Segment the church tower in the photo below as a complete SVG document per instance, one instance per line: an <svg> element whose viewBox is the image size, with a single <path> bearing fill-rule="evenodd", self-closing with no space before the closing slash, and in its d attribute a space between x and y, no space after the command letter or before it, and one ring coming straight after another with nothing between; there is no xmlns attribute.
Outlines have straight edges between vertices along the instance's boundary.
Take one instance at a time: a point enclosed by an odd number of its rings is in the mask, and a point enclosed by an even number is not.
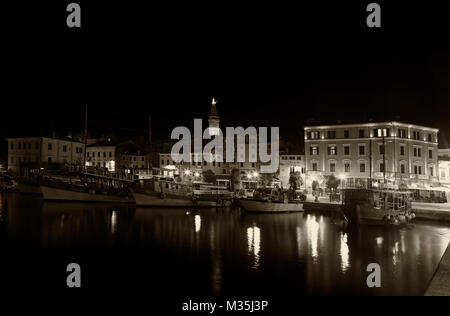
<svg viewBox="0 0 450 316"><path fill-rule="evenodd" d="M211 136L215 135L219 135L220 128L219 125L220 121L217 110L216 105L217 103L215 99L213 97L211 105L211 109L210 114L208 119L209 123L209 133Z"/></svg>

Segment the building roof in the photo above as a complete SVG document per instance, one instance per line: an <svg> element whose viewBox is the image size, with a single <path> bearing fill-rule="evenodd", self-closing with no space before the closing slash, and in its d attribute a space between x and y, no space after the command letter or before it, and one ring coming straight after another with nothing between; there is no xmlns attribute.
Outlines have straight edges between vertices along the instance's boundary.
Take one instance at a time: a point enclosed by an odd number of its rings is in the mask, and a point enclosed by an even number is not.
<svg viewBox="0 0 450 316"><path fill-rule="evenodd" d="M341 124L325 125L309 126L305 126L304 128L305 130L314 129L319 129L340 128L344 128L349 127L347 128L358 127L374 127L382 125L393 125L402 127L423 129L434 132L439 132L439 129L418 125L393 121L389 122L373 122L363 123Z"/></svg>

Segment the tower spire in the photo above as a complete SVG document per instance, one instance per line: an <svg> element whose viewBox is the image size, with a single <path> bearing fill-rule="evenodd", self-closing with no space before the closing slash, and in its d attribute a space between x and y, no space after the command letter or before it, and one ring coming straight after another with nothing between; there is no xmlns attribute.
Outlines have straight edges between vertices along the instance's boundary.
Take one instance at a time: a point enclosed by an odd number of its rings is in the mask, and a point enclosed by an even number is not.
<svg viewBox="0 0 450 316"><path fill-rule="evenodd" d="M209 131L211 136L214 135L218 135L219 133L219 126L220 120L217 109L216 104L217 104L217 100L214 98L213 97L211 104L211 108L209 118Z"/></svg>

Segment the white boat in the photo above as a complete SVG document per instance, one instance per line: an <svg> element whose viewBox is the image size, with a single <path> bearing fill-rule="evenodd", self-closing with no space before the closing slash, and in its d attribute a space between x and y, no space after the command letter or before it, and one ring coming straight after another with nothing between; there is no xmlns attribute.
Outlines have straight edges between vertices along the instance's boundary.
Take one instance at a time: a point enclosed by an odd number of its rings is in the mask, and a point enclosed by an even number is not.
<svg viewBox="0 0 450 316"><path fill-rule="evenodd" d="M208 200L201 200L190 198L186 196L156 193L141 193L133 192L133 196L135 200L137 206L150 207L214 207L218 205L216 201Z"/></svg>
<svg viewBox="0 0 450 316"><path fill-rule="evenodd" d="M280 212L300 212L304 211L303 207L303 203L294 201L275 201L265 200L243 199L238 200L240 206L247 212L271 212L275 213Z"/></svg>

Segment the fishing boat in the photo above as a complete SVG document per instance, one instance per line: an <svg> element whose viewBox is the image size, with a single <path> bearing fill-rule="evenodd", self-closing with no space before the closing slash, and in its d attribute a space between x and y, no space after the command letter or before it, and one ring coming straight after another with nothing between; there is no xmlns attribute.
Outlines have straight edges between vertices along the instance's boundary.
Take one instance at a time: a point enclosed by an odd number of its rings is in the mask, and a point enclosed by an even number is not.
<svg viewBox="0 0 450 316"><path fill-rule="evenodd" d="M343 189L344 197L344 203L342 210L348 222L352 224L377 223L389 222L394 224L405 223L415 218L415 214L411 210L412 192L408 191L383 189L357 189Z"/></svg>
<svg viewBox="0 0 450 316"><path fill-rule="evenodd" d="M228 206L232 198L231 192L226 192L225 188L221 188L214 191L214 185L203 186L198 183L194 185L185 183L180 183L176 182L171 178L159 177L155 177L146 181L141 181L140 185L134 188L132 192L134 198L137 206L152 207L207 207Z"/></svg>
<svg viewBox="0 0 450 316"><path fill-rule="evenodd" d="M88 183L84 183L77 179L72 179L71 183L67 183L67 179L57 179L54 178L50 179L46 179L41 182L40 187L43 197L45 201L76 202L116 203L135 203L130 191L127 188L126 183L119 186L105 185L103 182L101 186L99 183L93 184L93 182Z"/></svg>
<svg viewBox="0 0 450 316"><path fill-rule="evenodd" d="M252 198L242 198L238 199L238 203L245 211L250 212L265 212L270 213L293 212L304 212L303 206L302 199L297 197L293 198L288 198L290 194L286 191L270 188L264 189L260 188L255 190Z"/></svg>

